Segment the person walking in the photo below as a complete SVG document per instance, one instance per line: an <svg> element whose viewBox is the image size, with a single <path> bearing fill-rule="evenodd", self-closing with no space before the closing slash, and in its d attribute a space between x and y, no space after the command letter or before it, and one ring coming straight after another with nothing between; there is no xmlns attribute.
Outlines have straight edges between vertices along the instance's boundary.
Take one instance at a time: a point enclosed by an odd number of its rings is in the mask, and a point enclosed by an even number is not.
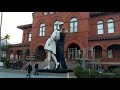
<svg viewBox="0 0 120 90"><path fill-rule="evenodd" d="M36 60L35 67L35 71L34 75L40 75L38 73L39 65L37 61Z"/></svg>
<svg viewBox="0 0 120 90"><path fill-rule="evenodd" d="M28 71L28 75L27 73L26 78L31 78L32 66L32 62L30 61L27 66L27 69L26 70Z"/></svg>

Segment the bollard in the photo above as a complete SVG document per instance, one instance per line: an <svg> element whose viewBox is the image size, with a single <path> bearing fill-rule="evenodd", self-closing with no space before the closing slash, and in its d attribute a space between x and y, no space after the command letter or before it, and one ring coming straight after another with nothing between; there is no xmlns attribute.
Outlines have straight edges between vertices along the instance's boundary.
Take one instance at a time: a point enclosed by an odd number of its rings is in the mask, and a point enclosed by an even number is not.
<svg viewBox="0 0 120 90"><path fill-rule="evenodd" d="M69 71L67 74L67 78L71 78L69 76Z"/></svg>
<svg viewBox="0 0 120 90"><path fill-rule="evenodd" d="M89 78L90 76L90 67L89 69Z"/></svg>

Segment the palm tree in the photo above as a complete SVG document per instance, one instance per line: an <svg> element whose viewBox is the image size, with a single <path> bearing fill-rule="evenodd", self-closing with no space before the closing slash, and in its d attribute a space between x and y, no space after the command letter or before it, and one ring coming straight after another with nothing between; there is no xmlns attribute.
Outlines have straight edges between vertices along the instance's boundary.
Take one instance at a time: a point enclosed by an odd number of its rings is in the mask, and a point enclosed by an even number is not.
<svg viewBox="0 0 120 90"><path fill-rule="evenodd" d="M8 34L6 34L3 39L6 39L6 45L5 49L6 47L5 51L6 50L8 46L7 45L7 40L11 39L10 38L10 35ZM5 60L4 66L6 67L6 62Z"/></svg>
<svg viewBox="0 0 120 90"><path fill-rule="evenodd" d="M3 39L2 35L1 37L1 41Z"/></svg>
<svg viewBox="0 0 120 90"><path fill-rule="evenodd" d="M8 34L6 34L4 38L5 40L6 38L6 47L7 45L7 40L11 39L10 38L10 35Z"/></svg>

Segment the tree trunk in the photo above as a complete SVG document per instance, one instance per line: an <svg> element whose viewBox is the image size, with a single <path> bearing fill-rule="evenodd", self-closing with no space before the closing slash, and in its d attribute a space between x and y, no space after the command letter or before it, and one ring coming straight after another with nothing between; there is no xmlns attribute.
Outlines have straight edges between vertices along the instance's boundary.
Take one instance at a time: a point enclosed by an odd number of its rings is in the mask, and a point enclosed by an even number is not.
<svg viewBox="0 0 120 90"><path fill-rule="evenodd" d="M7 38L6 40L6 47L7 45Z"/></svg>
<svg viewBox="0 0 120 90"><path fill-rule="evenodd" d="M6 59L8 58L4 57L6 58L4 62L4 68L6 68ZM6 40L6 48L7 46L7 38ZM7 53L6 50L5 53Z"/></svg>

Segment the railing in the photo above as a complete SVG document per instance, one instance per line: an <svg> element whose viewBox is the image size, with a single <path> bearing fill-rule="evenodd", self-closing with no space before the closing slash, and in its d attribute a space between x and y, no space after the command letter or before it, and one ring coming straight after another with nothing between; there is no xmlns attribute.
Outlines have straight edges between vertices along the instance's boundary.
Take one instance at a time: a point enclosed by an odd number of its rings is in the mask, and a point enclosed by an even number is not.
<svg viewBox="0 0 120 90"><path fill-rule="evenodd" d="M35 56L27 56L26 59L29 60L35 60Z"/></svg>
<svg viewBox="0 0 120 90"><path fill-rule="evenodd" d="M120 58L107 58L107 61L111 62L115 61L113 62L118 62L116 61L120 62Z"/></svg>

